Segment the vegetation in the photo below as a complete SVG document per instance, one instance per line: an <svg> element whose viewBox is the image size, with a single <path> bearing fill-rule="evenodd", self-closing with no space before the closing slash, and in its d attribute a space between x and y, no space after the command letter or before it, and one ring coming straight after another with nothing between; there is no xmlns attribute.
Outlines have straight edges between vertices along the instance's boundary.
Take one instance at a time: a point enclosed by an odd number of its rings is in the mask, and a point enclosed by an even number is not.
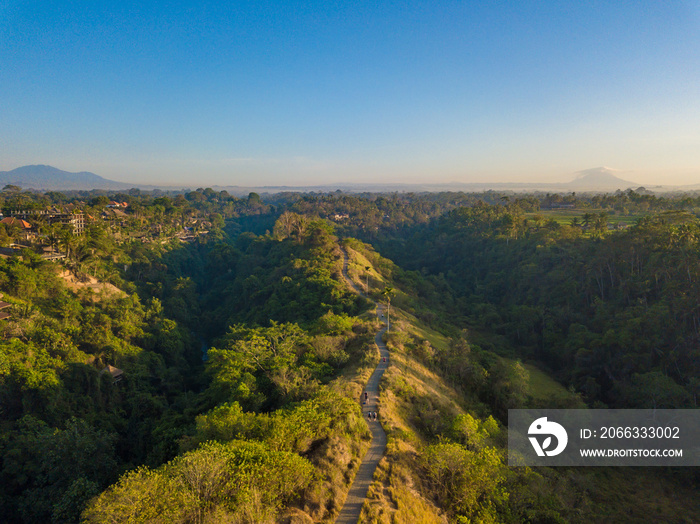
<svg viewBox="0 0 700 524"><path fill-rule="evenodd" d="M577 228L555 224L531 227L518 221L505 206L481 206L453 211L408 241L406 249L414 254L420 244L422 257L412 256L408 263L425 271L443 274L473 326L502 336L520 357L538 361L555 371L558 377L585 396L588 402L621 407L697 407L698 345L700 339L698 241L700 222L692 213L670 212L640 218L632 228L584 237Z"/></svg>
<svg viewBox="0 0 700 524"><path fill-rule="evenodd" d="M459 333L454 337L436 331L407 311L397 311L393 331L388 338L392 364L385 374L380 401L380 412L388 437L388 448L363 509L363 522L442 522L445 516L452 522L619 522L648 520L650 515L661 521L685 521L696 511L694 472L636 468L511 468L506 465L506 429L500 421L504 407L584 407L580 396L562 387L535 366L500 357L471 342L470 332ZM368 258L378 257L369 246L353 242L358 267ZM376 266L386 268L377 276L385 280L392 265L385 260ZM628 498L615 496L621 489L630 494Z"/></svg>
<svg viewBox="0 0 700 524"><path fill-rule="evenodd" d="M688 472L508 468L505 457L507 410L514 407L698 407L700 322L699 199L694 195L656 197L642 190L606 195L411 194L371 195L249 195L241 199L209 188L178 194L132 190L121 193L34 193L11 187L0 192L2 211L31 210L86 216L81 234L68 223L52 223L47 214L28 215L32 231L0 224L0 288L10 316L0 324L0 510L6 522L333 522L371 438L357 402L378 355L373 341L378 325L368 301L351 291L341 277L343 249L350 255L349 277L374 300L390 306L391 329L385 340L393 355L381 387L380 416L390 441L362 514L367 522L560 522L623 521L655 515L658 521L679 521L692 514L697 480Z"/></svg>

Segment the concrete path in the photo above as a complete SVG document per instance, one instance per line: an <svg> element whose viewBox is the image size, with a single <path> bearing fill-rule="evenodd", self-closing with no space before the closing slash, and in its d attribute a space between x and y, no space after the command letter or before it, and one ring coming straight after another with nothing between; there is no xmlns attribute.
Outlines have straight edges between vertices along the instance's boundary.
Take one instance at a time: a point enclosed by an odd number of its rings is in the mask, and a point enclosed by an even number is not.
<svg viewBox="0 0 700 524"><path fill-rule="evenodd" d="M373 480L374 472L386 449L387 437L379 421L367 421L372 434L372 439L370 447L363 459L349 492L344 505L337 519L335 524L357 524L369 487ZM389 352L382 340L382 336L386 330L386 324L375 336L375 340L380 352L380 361L368 382L365 390L368 395L368 401L363 407L363 412L366 421L368 412L377 412L378 386L381 378L389 362ZM349 278L347 273L348 259L347 251L343 250L344 258L343 275L350 286L360 295L366 296ZM375 303L377 316L382 322L386 322L384 309L382 305Z"/></svg>

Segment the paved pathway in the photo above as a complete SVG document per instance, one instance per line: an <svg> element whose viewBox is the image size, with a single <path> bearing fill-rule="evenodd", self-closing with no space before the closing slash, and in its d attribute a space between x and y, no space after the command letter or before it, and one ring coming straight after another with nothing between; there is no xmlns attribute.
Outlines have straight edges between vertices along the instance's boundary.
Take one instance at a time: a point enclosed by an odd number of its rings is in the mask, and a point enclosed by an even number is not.
<svg viewBox="0 0 700 524"><path fill-rule="evenodd" d="M373 480L374 472L386 449L387 437L379 421L367 421L372 434L372 439L370 447L363 459L349 492L344 505L337 519L335 524L357 524L359 520L361 509L364 503L368 489ZM365 390L368 395L368 402L363 407L363 414L367 420L367 412L377 412L378 386L381 378L388 365L389 357L389 352L382 340L382 336L386 330L386 325L375 335L375 340L380 352L380 361L368 382ZM344 257L343 276L351 287L359 294L365 296L363 292L350 280L347 273L348 257L347 252L343 250ZM375 303L377 316L381 321L385 322L383 305Z"/></svg>

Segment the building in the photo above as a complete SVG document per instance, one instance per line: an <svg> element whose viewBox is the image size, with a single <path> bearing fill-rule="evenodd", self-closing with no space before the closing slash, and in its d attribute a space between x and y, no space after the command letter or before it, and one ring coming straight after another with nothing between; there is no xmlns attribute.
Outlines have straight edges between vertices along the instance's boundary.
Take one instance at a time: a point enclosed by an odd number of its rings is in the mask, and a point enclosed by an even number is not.
<svg viewBox="0 0 700 524"><path fill-rule="evenodd" d="M103 211L102 216L104 218L109 218L124 219L128 218L128 214L120 209L114 208L110 208L109 206Z"/></svg>
<svg viewBox="0 0 700 524"><path fill-rule="evenodd" d="M85 214L81 212L62 212L55 209L51 210L35 210L17 211L10 213L10 218L16 218L24 220L45 220L49 225L58 224L63 224L72 225L74 235L83 235L85 228Z"/></svg>
<svg viewBox="0 0 700 524"><path fill-rule="evenodd" d="M115 367L108 364L102 371L101 374L108 373L112 376L113 383L116 383L122 380L124 372L120 369Z"/></svg>
<svg viewBox="0 0 700 524"><path fill-rule="evenodd" d="M28 222L22 219L12 216L9 217L6 217L1 220L0 219L0 223L4 224L9 227L18 227L23 230L29 230L33 227Z"/></svg>
<svg viewBox="0 0 700 524"><path fill-rule="evenodd" d="M25 240L30 240L34 236L34 232L31 224L26 221L18 217L10 216L11 217L6 217L1 220L0 219L0 223L4 224L8 228L19 228L22 233L22 238Z"/></svg>

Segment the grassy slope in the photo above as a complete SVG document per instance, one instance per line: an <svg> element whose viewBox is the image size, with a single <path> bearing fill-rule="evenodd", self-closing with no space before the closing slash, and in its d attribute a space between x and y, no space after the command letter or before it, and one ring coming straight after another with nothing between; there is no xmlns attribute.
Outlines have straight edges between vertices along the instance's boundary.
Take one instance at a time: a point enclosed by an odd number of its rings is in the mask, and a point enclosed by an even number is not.
<svg viewBox="0 0 700 524"><path fill-rule="evenodd" d="M363 510L362 522L402 524L449 522L447 516L421 493L419 456L421 447L426 444L425 425L453 418L474 408L439 376L408 354L395 349L381 385L380 416L388 437L387 455L381 462ZM650 522L691 522L700 512L700 500L691 483L693 472L689 470L678 472L654 468L534 468L540 476L555 486L553 495L564 501L570 499L582 508L568 516L572 522ZM425 325L409 313L392 308L392 328L426 340L438 350L450 344L448 338ZM570 395L567 389L533 364L523 364L529 373L530 394L536 402ZM350 257L349 274L364 289L366 267L372 265L366 256L355 250L348 249ZM369 271L371 288L378 289L394 284L372 267ZM523 496L513 492L514 497Z"/></svg>
<svg viewBox="0 0 700 524"><path fill-rule="evenodd" d="M568 397L569 393L563 385L556 381L550 376L534 365L525 363L523 365L529 373L529 392L532 397L538 400L545 400L560 397Z"/></svg>
<svg viewBox="0 0 700 524"><path fill-rule="evenodd" d="M395 306L392 310L391 319L400 323L401 330L417 338L428 340L432 346L438 350L445 350L449 345L449 338L427 326L408 312L399 310ZM376 270L371 263L361 252L348 248L350 259L348 269L349 277L362 289L366 288L366 275L369 275L370 289L378 290L393 284ZM569 394L565 387L535 365L527 362L524 366L529 372L529 384L530 394L536 399L545 399L555 397L568 397ZM500 356L505 362L513 363L515 360ZM398 297L405 295L400 289L396 289ZM369 272L364 268L370 267ZM380 299L376 295L374 299Z"/></svg>

